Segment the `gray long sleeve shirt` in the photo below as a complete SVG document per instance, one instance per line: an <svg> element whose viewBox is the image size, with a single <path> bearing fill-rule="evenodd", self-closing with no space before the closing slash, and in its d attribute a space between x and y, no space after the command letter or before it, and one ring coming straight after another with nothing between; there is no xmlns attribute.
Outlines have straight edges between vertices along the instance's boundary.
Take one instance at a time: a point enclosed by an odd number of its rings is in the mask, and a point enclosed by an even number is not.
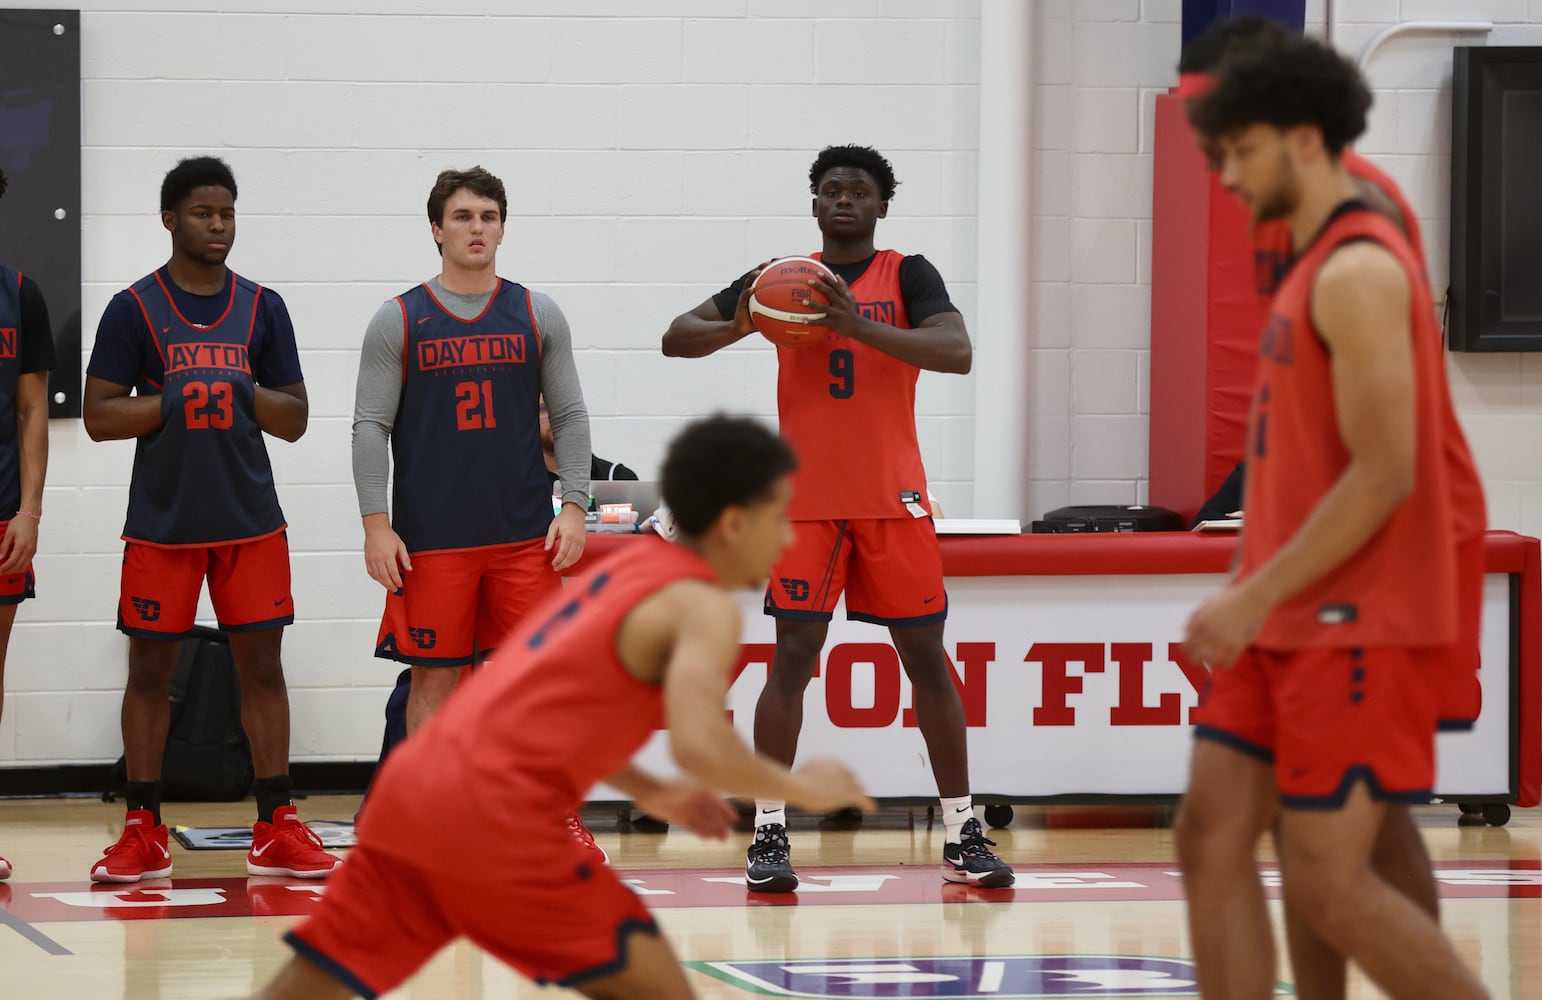
<svg viewBox="0 0 1542 1000"><path fill-rule="evenodd" d="M352 443L353 474L361 516L388 512L389 443L402 393L402 312L394 298L384 302L369 323L365 333L357 382ZM541 347L540 372L542 391L551 426L564 502L574 502L587 509L589 499L591 448L589 421L572 353L571 332L563 313L549 296L533 291L529 292ZM483 312L493 294L464 295L447 290L435 276L427 284L440 303L460 319L471 320Z"/></svg>

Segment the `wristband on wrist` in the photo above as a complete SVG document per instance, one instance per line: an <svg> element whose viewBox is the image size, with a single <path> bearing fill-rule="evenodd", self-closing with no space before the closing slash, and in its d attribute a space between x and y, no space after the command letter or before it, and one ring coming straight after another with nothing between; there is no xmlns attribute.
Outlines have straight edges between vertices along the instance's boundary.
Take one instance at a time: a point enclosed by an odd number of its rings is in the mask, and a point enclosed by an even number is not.
<svg viewBox="0 0 1542 1000"><path fill-rule="evenodd" d="M39 512L35 512L22 510L18 510L15 515L28 517L36 521L40 521L41 516Z"/></svg>

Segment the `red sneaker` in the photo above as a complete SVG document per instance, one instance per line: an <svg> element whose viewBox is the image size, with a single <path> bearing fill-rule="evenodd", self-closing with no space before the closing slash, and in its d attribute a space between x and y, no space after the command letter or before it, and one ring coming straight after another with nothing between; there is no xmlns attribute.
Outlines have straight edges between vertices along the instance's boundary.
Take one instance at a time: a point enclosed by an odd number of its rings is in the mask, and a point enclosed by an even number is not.
<svg viewBox="0 0 1542 1000"><path fill-rule="evenodd" d="M596 842L592 833L579 815L575 812L570 814L566 821L569 830L576 840L602 864L608 865L609 861L607 853Z"/></svg>
<svg viewBox="0 0 1542 1000"><path fill-rule="evenodd" d="M90 877L93 882L122 883L137 882L145 878L164 878L171 875L173 867L168 845L168 830L164 824L156 825L152 813L148 810L141 809L127 812L123 833L115 844L104 851L104 856L92 869Z"/></svg>
<svg viewBox="0 0 1542 1000"><path fill-rule="evenodd" d="M325 878L343 860L322 850L322 841L313 831L298 819L293 805L276 809L273 823L258 821L253 827L253 838L247 861L248 872L253 875L268 876L284 876L313 879Z"/></svg>
<svg viewBox="0 0 1542 1000"><path fill-rule="evenodd" d="M0 856L0 880L8 879L12 873L11 867L8 861Z"/></svg>

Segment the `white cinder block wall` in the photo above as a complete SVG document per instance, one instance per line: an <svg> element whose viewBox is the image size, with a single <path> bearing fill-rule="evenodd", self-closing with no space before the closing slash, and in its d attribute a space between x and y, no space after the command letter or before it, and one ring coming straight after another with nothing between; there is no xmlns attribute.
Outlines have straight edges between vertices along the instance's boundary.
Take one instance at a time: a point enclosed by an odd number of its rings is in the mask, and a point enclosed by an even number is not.
<svg viewBox="0 0 1542 1000"><path fill-rule="evenodd" d="M382 300L438 271L423 204L439 169L481 163L507 181L511 211L500 271L555 296L570 318L598 453L653 476L668 434L685 418L725 407L775 416L773 352L752 342L702 362L663 359L657 346L668 321L764 258L818 249L806 177L815 150L849 140L875 145L891 157L902 184L880 241L929 255L968 317L974 312L979 16L977 0L386 0L84 1L82 7L84 323L87 348L110 295L166 259L169 244L156 215L160 177L180 156L208 151L228 158L240 184L240 223L231 265L283 294L295 320L312 406L310 432L296 445L269 441L293 548L297 622L286 638L295 760L370 758L378 751L383 701L398 668L371 656L383 592L364 575L349 456L353 388L362 328ZM23 607L8 656L0 767L111 760L121 752L118 718L126 643L112 627L132 443L93 444L77 420L55 421L38 571L40 598ZM972 505L972 378L926 375L920 391L921 435L935 491L960 514Z"/></svg>
<svg viewBox="0 0 1542 1000"><path fill-rule="evenodd" d="M1070 503L1134 503L1146 500L1153 120L1154 97L1174 84L1181 36L1181 0L1034 0L1040 15L1035 34L1033 200L1032 422L1030 510L1038 513Z"/></svg>
<svg viewBox="0 0 1542 1000"><path fill-rule="evenodd" d="M1358 56L1372 38L1395 21L1489 21L1495 26L1489 34L1417 33L1394 38L1372 55L1365 69L1376 98L1367 134L1358 147L1393 175L1403 187L1421 219L1437 301L1442 300L1449 273L1451 49L1453 45L1542 45L1542 0L1398 0L1339 0L1335 42L1341 50ZM1491 526L1536 535L1542 532L1542 358L1534 354L1448 354L1453 395L1486 485Z"/></svg>
<svg viewBox="0 0 1542 1000"><path fill-rule="evenodd" d="M1153 98L1173 84L1181 29L1181 0L1034 0L1037 12L1034 118L1033 412L1030 509L1042 511L1064 503L1142 502L1147 498ZM1376 96L1368 133L1357 147L1383 165L1404 187L1421 220L1437 297L1443 297L1448 272L1451 49L1458 44L1542 45L1542 0L1334 0L1334 43L1355 58L1378 32L1403 21L1492 21L1488 35L1430 31L1396 37L1377 49L1365 67ZM1542 533L1542 357L1524 354L1450 356L1453 391L1488 489L1490 522L1495 527ZM1327 27L1324 0L1307 0L1307 30L1321 36Z"/></svg>
<svg viewBox="0 0 1542 1000"><path fill-rule="evenodd" d="M242 188L235 267L283 293L295 317L312 404L312 430L298 445L270 445L291 529L299 619L287 642L297 760L372 758L392 665L370 657L381 596L362 571L348 452L353 380L362 326L380 300L437 269L422 204L438 168L481 162L509 182L511 215L502 271L556 296L572 322L599 454L654 474L666 435L684 418L719 407L775 412L770 351L747 344L704 362L667 361L656 350L665 323L761 258L815 247L804 176L813 151L828 142L869 141L890 155L903 182L879 241L935 260L969 320L975 303L980 0L374 0L84 1L82 19L85 319L87 341L110 294L165 259L168 244L154 214L160 176L179 155L210 150L231 160ZM1181 0L1022 0L1035 4L1033 307L1024 327L1034 350L1029 511L1075 502L1131 502L1146 499L1153 99L1174 82ZM76 421L56 421L39 566L41 599L23 606L9 656L0 767L114 759L125 644L111 626L131 444L92 444ZM1363 148L1406 184L1424 225L1437 284L1446 281L1450 37L1437 34L1393 41L1368 66L1378 102ZM1490 491L1492 524L1542 533L1542 361L1523 355L1453 357L1452 381ZM1336 41L1348 53L1397 20L1493 18L1492 44L1542 44L1542 0L1337 0ZM932 484L952 514L972 512L973 379L923 375L919 427ZM1323 30L1323 0L1308 0L1308 28Z"/></svg>

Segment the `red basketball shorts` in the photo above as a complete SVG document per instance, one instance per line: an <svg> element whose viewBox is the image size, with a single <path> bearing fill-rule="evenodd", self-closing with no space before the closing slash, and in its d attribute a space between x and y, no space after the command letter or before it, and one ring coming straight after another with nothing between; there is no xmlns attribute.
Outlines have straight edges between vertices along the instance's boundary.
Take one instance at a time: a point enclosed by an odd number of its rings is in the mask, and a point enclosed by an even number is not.
<svg viewBox="0 0 1542 1000"><path fill-rule="evenodd" d="M911 626L944 622L948 604L944 585L940 549L931 517L794 522L796 539L774 567L765 597L765 612L773 617L829 622L838 599L845 593L848 619L884 625Z"/></svg>
<svg viewBox="0 0 1542 1000"><path fill-rule="evenodd" d="M30 562L26 566L14 573L0 577L0 606L16 605L29 598L35 598L35 575ZM0 538L3 538L10 521L0 521Z"/></svg>
<svg viewBox="0 0 1542 1000"><path fill-rule="evenodd" d="M280 531L262 538L220 545L165 547L127 540L122 565L118 628L127 635L144 638L176 640L193 628L202 585L206 579L219 627L228 632L255 631L286 626L295 620L286 532Z"/></svg>
<svg viewBox="0 0 1542 1000"><path fill-rule="evenodd" d="M453 851L439 852L431 870L421 867L435 852L382 850L376 845L384 826L360 826L360 843L328 880L327 891L314 915L285 935L294 950L357 993L370 998L400 985L445 945L462 936L535 981L572 986L618 972L626 964L628 943L634 930L656 935L657 928L639 897L620 882L607 865L592 866L558 815L538 834L487 829L460 830Z"/></svg>
<svg viewBox="0 0 1542 1000"><path fill-rule="evenodd" d="M1291 808L1340 808L1355 782L1364 780L1375 799L1422 804L1430 799L1434 778L1434 734L1436 726L1441 650L1385 647L1368 649L1314 649L1284 652L1250 648L1232 668L1215 671L1195 716L1196 738L1213 740L1272 764L1282 804Z"/></svg>
<svg viewBox="0 0 1542 1000"><path fill-rule="evenodd" d="M1480 666L1481 624L1484 583L1485 553L1484 538L1480 536L1460 544L1457 551L1458 612L1460 633L1458 641L1440 653L1436 666L1440 679L1437 691L1440 731L1471 730L1481 711L1482 695L1478 672Z"/></svg>
<svg viewBox="0 0 1542 1000"><path fill-rule="evenodd" d="M561 588L561 579L551 566L551 557L542 538L520 543L411 555L413 570L403 572L403 588L388 594L377 641L376 656L411 665L455 667L471 664L476 657L485 657L540 601Z"/></svg>

